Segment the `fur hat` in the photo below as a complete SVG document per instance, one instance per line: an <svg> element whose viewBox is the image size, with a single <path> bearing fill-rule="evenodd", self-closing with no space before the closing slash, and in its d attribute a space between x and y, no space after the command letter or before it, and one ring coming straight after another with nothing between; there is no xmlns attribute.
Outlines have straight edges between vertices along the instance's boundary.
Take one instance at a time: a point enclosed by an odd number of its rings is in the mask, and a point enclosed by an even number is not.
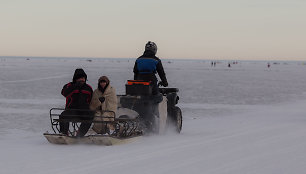
<svg viewBox="0 0 306 174"><path fill-rule="evenodd" d="M107 85L108 83L109 85L110 81L107 76L101 76L98 81L99 84L102 80L106 81Z"/></svg>

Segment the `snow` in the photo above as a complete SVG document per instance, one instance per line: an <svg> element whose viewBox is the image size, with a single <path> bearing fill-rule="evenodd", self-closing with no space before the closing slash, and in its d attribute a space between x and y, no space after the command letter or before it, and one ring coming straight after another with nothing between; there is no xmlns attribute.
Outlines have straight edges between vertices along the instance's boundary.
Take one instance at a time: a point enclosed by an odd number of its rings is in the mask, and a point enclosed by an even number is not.
<svg viewBox="0 0 306 174"><path fill-rule="evenodd" d="M171 87L178 87L180 99L178 106L183 110L183 128L181 134L170 132L164 135L149 136L143 137L132 143L114 146L87 145L83 144L73 145L56 145L48 143L42 134L47 131L51 132L49 116L49 109L53 107L64 107L65 100L60 91L63 85L71 80L75 68L82 67L88 75L88 83L96 89L98 76L105 75L110 77L112 85L116 88L118 94L125 94L125 82L133 77L132 69L135 59L100 59L78 58L24 58L0 57L0 160L0 173L7 174L14 174L18 173L29 174L38 173L43 174L126 173L141 173L145 174L158 173L176 174L183 173L235 174L239 173L258 174L298 174L305 173L306 167L306 117L305 113L306 97L305 88L306 80L305 76L306 70L304 63L291 61L271 63L271 68L267 68L267 61L240 61L228 69L226 61L219 61L216 67L210 67L210 61L198 60L162 60Z"/></svg>

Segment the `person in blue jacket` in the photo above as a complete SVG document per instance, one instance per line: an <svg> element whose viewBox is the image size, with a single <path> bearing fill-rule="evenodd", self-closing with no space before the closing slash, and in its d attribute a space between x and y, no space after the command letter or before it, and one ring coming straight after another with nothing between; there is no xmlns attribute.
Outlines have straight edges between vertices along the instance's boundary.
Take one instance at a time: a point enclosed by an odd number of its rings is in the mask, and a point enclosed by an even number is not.
<svg viewBox="0 0 306 174"><path fill-rule="evenodd" d="M151 81L152 85L152 94L154 95L158 94L158 87L156 73L157 72L161 80L160 84L165 87L169 86L167 80L161 60L157 57L156 58L157 47L155 43L150 41L148 41L148 42L145 46L145 50L142 56L141 56L136 60L133 71L134 73L134 80L140 80Z"/></svg>

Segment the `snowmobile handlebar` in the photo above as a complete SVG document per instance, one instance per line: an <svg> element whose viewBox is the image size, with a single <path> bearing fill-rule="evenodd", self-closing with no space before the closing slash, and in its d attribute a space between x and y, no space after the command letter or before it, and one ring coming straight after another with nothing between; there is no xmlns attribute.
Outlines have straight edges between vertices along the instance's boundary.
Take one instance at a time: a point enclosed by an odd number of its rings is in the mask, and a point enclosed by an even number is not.
<svg viewBox="0 0 306 174"><path fill-rule="evenodd" d="M166 95L170 93L175 93L179 92L179 89L177 88L159 88L159 92L163 94L164 95Z"/></svg>

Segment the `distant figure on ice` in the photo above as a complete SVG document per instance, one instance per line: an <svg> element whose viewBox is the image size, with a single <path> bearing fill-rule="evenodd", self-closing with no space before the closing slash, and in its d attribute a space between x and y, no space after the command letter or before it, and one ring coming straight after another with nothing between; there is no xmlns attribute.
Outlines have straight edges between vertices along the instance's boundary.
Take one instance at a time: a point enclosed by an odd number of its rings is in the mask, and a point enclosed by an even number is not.
<svg viewBox="0 0 306 174"><path fill-rule="evenodd" d="M151 81L153 86L152 87L152 94L154 95L158 94L158 90L157 79L155 75L156 71L161 79L161 80L160 84L165 87L169 86L168 85L167 79L164 70L161 60L157 57L155 56L157 51L157 47L155 43L150 41L145 45L145 50L142 56L141 56L136 60L133 71L134 73L134 80L140 80Z"/></svg>
<svg viewBox="0 0 306 174"><path fill-rule="evenodd" d="M89 106L92 96L93 91L90 85L86 84L87 76L83 69L76 69L73 78L72 82L69 83L65 85L64 86L61 92L61 93L65 98L66 96L66 102L65 111L61 113L62 114L58 117L61 119L73 119L90 120L94 117L92 117L92 112L89 111ZM91 125L91 123L81 123L81 124L76 136L84 136L87 132ZM60 132L63 134L69 135L69 122L60 122ZM75 109L80 109L78 110L73 110Z"/></svg>
<svg viewBox="0 0 306 174"><path fill-rule="evenodd" d="M229 62L228 65L229 69L231 66L231 64Z"/></svg>
<svg viewBox="0 0 306 174"><path fill-rule="evenodd" d="M267 67L270 68L270 63L269 64L268 62Z"/></svg>
<svg viewBox="0 0 306 174"><path fill-rule="evenodd" d="M110 85L110 81L108 77L106 76L101 76L98 81L98 85L97 89L94 90L92 99L90 105L90 109L95 111L95 121L114 121L115 117L115 114L117 110L117 98L115 88ZM106 128L106 125L101 123L95 123L92 128L95 132L103 134L108 133L110 134L114 132L115 128L112 124L108 123Z"/></svg>

